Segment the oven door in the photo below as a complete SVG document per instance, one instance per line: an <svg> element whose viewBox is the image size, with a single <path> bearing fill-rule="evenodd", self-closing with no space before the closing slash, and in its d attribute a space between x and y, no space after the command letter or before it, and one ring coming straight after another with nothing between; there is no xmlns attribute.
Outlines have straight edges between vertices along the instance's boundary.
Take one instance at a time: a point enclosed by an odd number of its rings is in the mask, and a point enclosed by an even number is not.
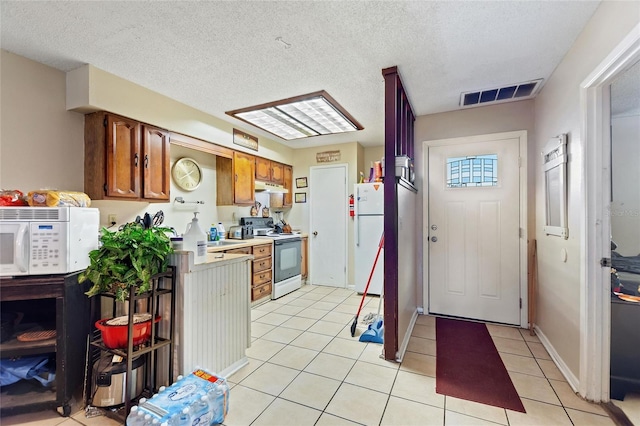
<svg viewBox="0 0 640 426"><path fill-rule="evenodd" d="M6 221L0 223L0 276L8 276L27 275L29 272L29 222L16 222Z"/></svg>
<svg viewBox="0 0 640 426"><path fill-rule="evenodd" d="M290 238L292 239L276 240L274 242L274 275L275 273L274 283L276 283L301 274L301 238Z"/></svg>

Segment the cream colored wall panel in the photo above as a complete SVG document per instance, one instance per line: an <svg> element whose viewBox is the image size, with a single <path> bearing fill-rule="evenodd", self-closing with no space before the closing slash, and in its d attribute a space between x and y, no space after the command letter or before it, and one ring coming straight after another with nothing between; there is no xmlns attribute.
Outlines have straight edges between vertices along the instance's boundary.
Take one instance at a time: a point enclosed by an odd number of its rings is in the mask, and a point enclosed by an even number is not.
<svg viewBox="0 0 640 426"><path fill-rule="evenodd" d="M84 186L83 174L84 170L84 119L83 115L65 110L65 73L6 51L1 50L1 78L0 155L0 187L7 189L19 189L26 192L43 188L82 191Z"/></svg>

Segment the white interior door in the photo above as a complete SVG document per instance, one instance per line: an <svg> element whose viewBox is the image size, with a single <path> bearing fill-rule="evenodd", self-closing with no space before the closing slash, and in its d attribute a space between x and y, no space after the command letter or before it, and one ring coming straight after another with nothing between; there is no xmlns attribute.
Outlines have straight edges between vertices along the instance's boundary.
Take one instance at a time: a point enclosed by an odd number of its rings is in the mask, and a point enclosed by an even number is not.
<svg viewBox="0 0 640 426"><path fill-rule="evenodd" d="M428 152L429 182L428 221L429 239L429 311L433 313L510 324L520 324L520 221L519 138L430 147Z"/></svg>
<svg viewBox="0 0 640 426"><path fill-rule="evenodd" d="M309 279L311 284L338 287L347 287L347 219L348 209L347 186L347 166L343 164L328 166L310 167L309 190L310 218L309 253Z"/></svg>

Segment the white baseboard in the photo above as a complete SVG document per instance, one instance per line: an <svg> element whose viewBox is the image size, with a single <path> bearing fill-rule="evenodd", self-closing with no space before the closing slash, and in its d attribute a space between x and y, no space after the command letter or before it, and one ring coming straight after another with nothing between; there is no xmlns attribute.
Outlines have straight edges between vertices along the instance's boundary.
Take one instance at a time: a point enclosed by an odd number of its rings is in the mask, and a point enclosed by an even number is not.
<svg viewBox="0 0 640 426"><path fill-rule="evenodd" d="M248 359L246 356L241 359L235 362L222 371L218 373L220 377L222 377L226 378L230 376L243 367L249 363Z"/></svg>
<svg viewBox="0 0 640 426"><path fill-rule="evenodd" d="M574 375L560 356L555 349L551 344L549 340L539 327L535 324L534 328L537 336L542 344L545 348L560 371L563 375L574 392L578 393L579 383L579 379Z"/></svg>
<svg viewBox="0 0 640 426"><path fill-rule="evenodd" d="M405 353L414 327L418 316L418 311L419 310L414 311L408 327L399 350L396 355L396 361L401 363Z"/></svg>

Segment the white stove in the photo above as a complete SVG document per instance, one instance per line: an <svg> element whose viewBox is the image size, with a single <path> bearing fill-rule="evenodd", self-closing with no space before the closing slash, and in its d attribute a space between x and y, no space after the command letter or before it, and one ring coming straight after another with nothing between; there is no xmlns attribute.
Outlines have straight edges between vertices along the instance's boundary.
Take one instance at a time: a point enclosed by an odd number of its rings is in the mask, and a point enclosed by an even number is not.
<svg viewBox="0 0 640 426"><path fill-rule="evenodd" d="M272 256L273 262L272 264L273 274L272 299L276 299L300 288L302 283L301 276L301 237L299 233L282 233L276 232L276 228L274 223L273 218L249 217L242 217L240 220L240 225L251 225L253 228L254 238L260 238L269 239L274 241L273 252Z"/></svg>

